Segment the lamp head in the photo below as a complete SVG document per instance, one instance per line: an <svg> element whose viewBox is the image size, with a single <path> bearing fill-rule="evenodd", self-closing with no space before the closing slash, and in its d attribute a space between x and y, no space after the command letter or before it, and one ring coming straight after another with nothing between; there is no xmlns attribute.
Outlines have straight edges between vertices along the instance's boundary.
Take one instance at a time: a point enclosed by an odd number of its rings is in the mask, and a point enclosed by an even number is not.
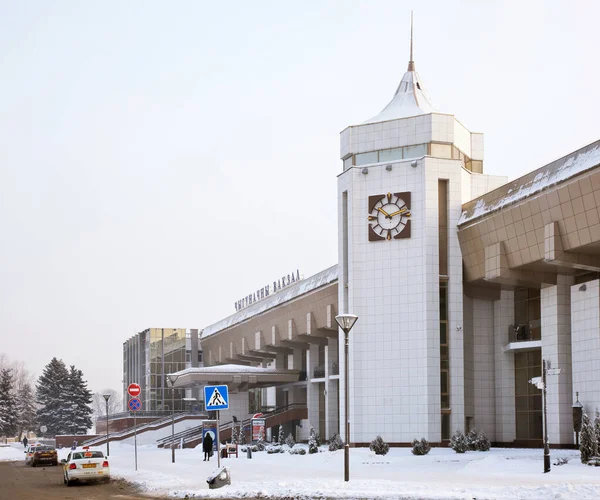
<svg viewBox="0 0 600 500"><path fill-rule="evenodd" d="M335 317L337 323L342 330L347 333L351 330L358 318L358 316L350 314L340 314Z"/></svg>

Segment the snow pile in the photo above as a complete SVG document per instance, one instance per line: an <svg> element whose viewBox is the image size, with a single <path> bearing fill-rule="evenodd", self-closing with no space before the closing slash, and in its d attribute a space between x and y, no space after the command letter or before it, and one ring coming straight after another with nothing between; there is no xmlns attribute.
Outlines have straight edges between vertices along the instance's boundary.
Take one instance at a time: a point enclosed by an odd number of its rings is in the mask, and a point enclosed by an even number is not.
<svg viewBox="0 0 600 500"><path fill-rule="evenodd" d="M0 461L12 461L25 460L25 450L24 446L20 443L11 443L8 445L0 445Z"/></svg>
<svg viewBox="0 0 600 500"><path fill-rule="evenodd" d="M301 499L324 498L332 499L353 498L386 499L522 499L533 500L568 499L597 500L600 496L600 468L581 464L578 450L551 450L551 461L554 465L560 459L568 461L562 466L553 465L550 474L543 474L543 451L539 449L492 449L488 452L469 451L459 455L449 448L432 448L428 455L413 456L410 448L391 448L386 456L378 456L366 448L351 448L350 453L350 482L344 482L344 450L329 452L326 446L320 446L319 453L300 455L285 453L269 454L265 452L253 453L251 460L241 453L238 458L221 459L221 466L226 466L231 471L231 485L210 491L206 480L217 468L217 456L204 463L201 448L176 450L176 462L171 464L171 450L157 448L153 445L138 446L138 468L135 472L134 446L111 442L109 459L112 477L128 480L147 493L178 498L289 498ZM23 447L17 443L7 447L0 447L0 460L24 460ZM69 448L59 450L59 459L66 458Z"/></svg>
<svg viewBox="0 0 600 500"><path fill-rule="evenodd" d="M600 469L580 464L579 452L571 450L551 450L552 463L559 458L569 459L565 465L553 466L550 473L543 474L543 453L541 449L492 449L486 453L471 451L461 455L448 448L433 448L426 456L413 456L410 448L391 448L386 456L378 456L366 448L351 448L350 453L350 482L344 482L344 451L328 452L326 446L322 446L319 453L300 455L285 453L269 454L265 452L253 453L251 460L243 453L237 458L221 459L221 466L226 466L231 472L231 485L210 491L206 479L217 467L216 455L208 462L203 462L201 448L176 450L176 464L171 464L171 451L150 446L138 446L138 470L134 471L134 448L130 445L111 443L111 474L134 483L146 492L178 498L282 498L463 499L481 498L542 500L562 498L600 499ZM69 451L60 449L59 456Z"/></svg>
<svg viewBox="0 0 600 500"><path fill-rule="evenodd" d="M556 161L484 195L479 198L468 203L459 220L458 226L481 216L509 205L557 184L585 171L600 165L600 140L566 157ZM500 197L501 191L506 191L506 195Z"/></svg>

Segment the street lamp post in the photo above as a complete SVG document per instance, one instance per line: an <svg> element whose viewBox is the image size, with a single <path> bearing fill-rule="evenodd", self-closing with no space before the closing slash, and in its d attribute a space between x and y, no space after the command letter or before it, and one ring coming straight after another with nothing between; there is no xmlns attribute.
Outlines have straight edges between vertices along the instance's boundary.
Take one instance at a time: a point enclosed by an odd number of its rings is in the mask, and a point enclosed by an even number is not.
<svg viewBox="0 0 600 500"><path fill-rule="evenodd" d="M543 395L543 412L544 434L544 473L550 472L551 469L550 464L550 456L548 435L547 420L547 367L546 360L542 360L542 373Z"/></svg>
<svg viewBox="0 0 600 500"><path fill-rule="evenodd" d="M174 430L174 385L180 375L169 374L167 376L169 381L171 385L172 399L171 403L172 409L172 438L171 442L172 456L172 463L175 463L175 453Z"/></svg>
<svg viewBox="0 0 600 500"><path fill-rule="evenodd" d="M108 417L109 411L108 406L108 402L112 394L108 393L107 394L103 394L103 398L105 399L106 405L106 434L107 454L107 458L109 455L109 422Z"/></svg>
<svg viewBox="0 0 600 500"><path fill-rule="evenodd" d="M350 314L341 314L335 317L336 321L341 329L344 331L345 337L345 414L346 422L344 454L344 480L349 482L349 448L350 434L349 411L349 333L357 320L358 316Z"/></svg>

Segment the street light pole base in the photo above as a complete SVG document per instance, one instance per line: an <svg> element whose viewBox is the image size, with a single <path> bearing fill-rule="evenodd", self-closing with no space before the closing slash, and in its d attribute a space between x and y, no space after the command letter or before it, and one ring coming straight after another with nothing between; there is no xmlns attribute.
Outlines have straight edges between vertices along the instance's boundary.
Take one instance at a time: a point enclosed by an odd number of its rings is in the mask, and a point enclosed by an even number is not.
<svg viewBox="0 0 600 500"><path fill-rule="evenodd" d="M344 479L347 483L349 480L349 444L346 443L344 447Z"/></svg>
<svg viewBox="0 0 600 500"><path fill-rule="evenodd" d="M551 468L550 462L551 463L549 451L548 452L544 454L544 473L546 473L550 472Z"/></svg>

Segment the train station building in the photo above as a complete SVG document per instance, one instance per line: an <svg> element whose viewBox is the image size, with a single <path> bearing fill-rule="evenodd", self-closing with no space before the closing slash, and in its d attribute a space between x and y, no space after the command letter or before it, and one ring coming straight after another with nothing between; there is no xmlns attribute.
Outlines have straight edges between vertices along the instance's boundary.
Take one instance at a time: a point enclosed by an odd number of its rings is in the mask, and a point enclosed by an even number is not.
<svg viewBox="0 0 600 500"><path fill-rule="evenodd" d="M236 313L202 329L200 337L204 366L183 369L174 387L198 387L210 383L229 383L231 406L222 418L244 419L260 409L277 411L277 425L293 426L297 439L306 439L311 425L326 439L339 432L345 440L344 423L349 420L352 445L366 445L379 434L391 445L406 445L423 436L433 443L446 442L455 430L482 429L494 444L510 446L542 445L542 396L539 388L529 380L542 375L542 359L553 369L547 380L548 433L552 447L574 445L572 408L577 393L586 413L593 414L600 403L600 140L513 180L485 173L483 134L469 130L456 116L434 110L411 58L390 103L378 115L341 131L337 196L338 218L338 263L304 280L294 273L236 303ZM346 417L343 336L334 318L343 311L359 317L349 336L349 413Z"/></svg>

